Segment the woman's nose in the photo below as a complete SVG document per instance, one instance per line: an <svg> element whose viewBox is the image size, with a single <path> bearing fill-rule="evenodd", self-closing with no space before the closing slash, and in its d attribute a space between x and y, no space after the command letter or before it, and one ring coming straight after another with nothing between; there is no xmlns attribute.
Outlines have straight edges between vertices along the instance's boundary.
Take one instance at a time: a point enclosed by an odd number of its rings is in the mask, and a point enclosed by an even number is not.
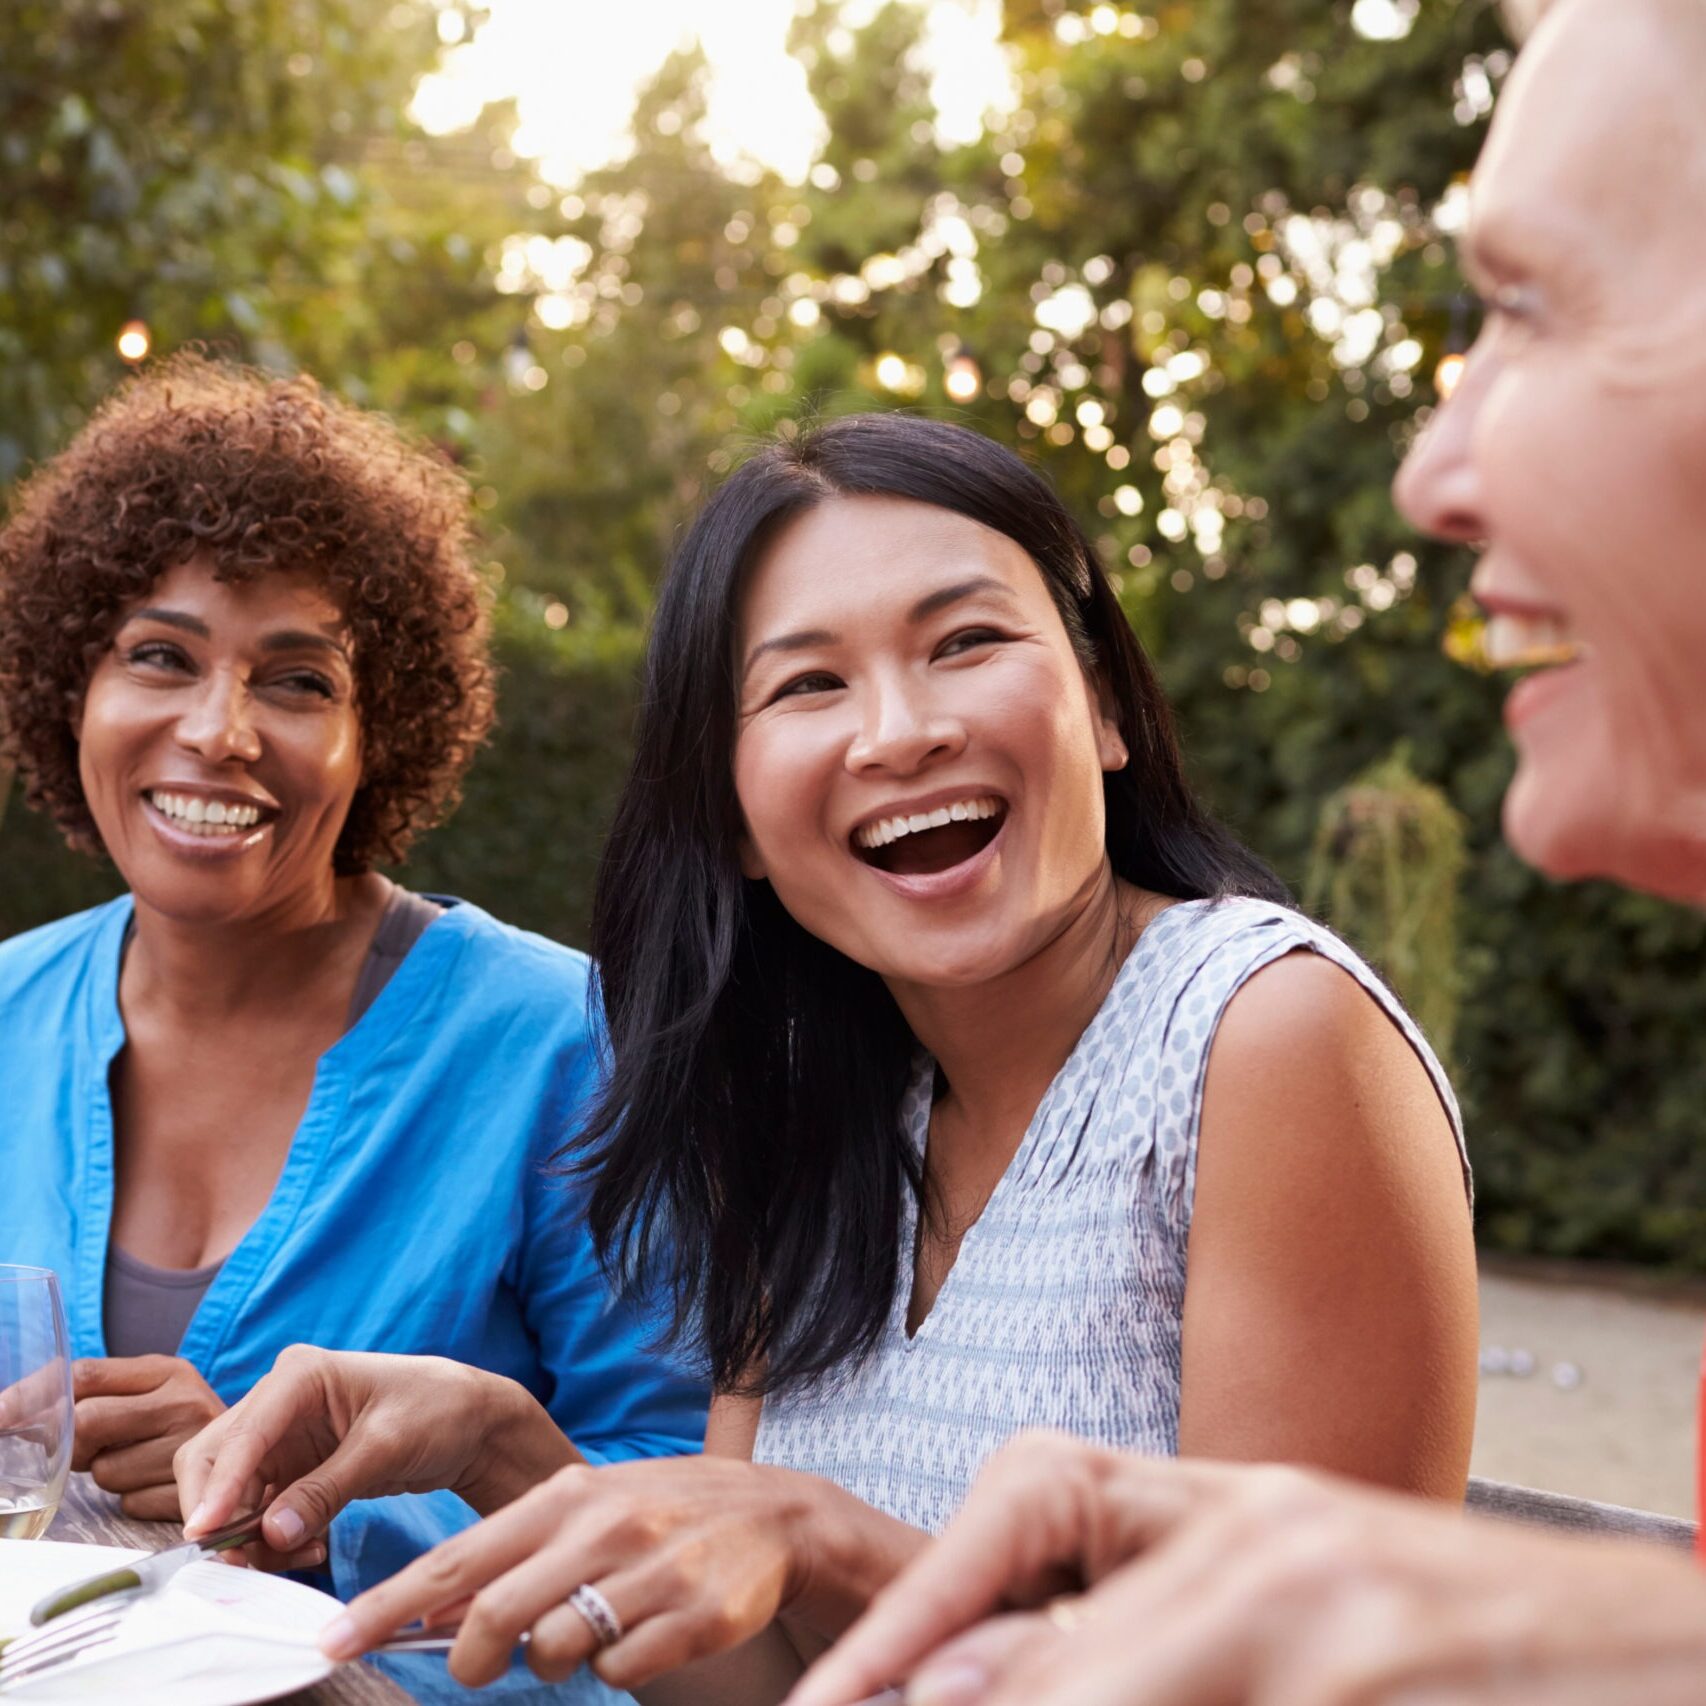
<svg viewBox="0 0 1706 1706"><path fill-rule="evenodd" d="M206 678L179 720L175 732L178 743L212 763L235 761L252 762L260 756L261 744L254 722L252 702L247 682L236 673L215 672Z"/></svg>
<svg viewBox="0 0 1706 1706"><path fill-rule="evenodd" d="M1419 531L1449 541L1464 543L1485 539L1488 532L1481 483L1474 453L1474 427L1490 374L1487 364L1478 365L1472 354L1453 397L1442 403L1401 467L1394 483L1393 498L1402 515Z"/></svg>
<svg viewBox="0 0 1706 1706"><path fill-rule="evenodd" d="M912 774L937 758L952 756L965 747L964 723L914 684L895 682L873 687L864 700L861 724L845 757L848 769L857 772L881 770L901 775Z"/></svg>

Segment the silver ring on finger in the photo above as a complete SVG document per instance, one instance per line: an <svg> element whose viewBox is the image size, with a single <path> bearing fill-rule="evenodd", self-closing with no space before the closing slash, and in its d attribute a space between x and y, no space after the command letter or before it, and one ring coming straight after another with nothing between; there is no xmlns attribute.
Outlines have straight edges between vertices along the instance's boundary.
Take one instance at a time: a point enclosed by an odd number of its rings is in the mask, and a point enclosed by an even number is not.
<svg viewBox="0 0 1706 1706"><path fill-rule="evenodd" d="M595 1585L583 1584L570 1595L567 1602L585 1621L593 1633L601 1650L616 1644L623 1638L624 1628L620 1618L606 1596Z"/></svg>

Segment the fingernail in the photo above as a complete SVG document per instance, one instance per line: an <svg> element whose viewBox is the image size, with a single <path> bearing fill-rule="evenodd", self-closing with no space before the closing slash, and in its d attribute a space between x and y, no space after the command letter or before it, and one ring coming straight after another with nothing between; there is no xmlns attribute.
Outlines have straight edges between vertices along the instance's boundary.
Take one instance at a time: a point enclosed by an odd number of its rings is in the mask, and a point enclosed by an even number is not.
<svg viewBox="0 0 1706 1706"><path fill-rule="evenodd" d="M306 1524L300 1515L288 1507L282 1507L269 1514L270 1525L282 1543L282 1549L287 1550L295 1549L302 1539L306 1531Z"/></svg>
<svg viewBox="0 0 1706 1706"><path fill-rule="evenodd" d="M340 1660L353 1657L360 1651L361 1641L354 1621L346 1614L341 1614L325 1626L320 1635L319 1642L322 1651L327 1657Z"/></svg>
<svg viewBox="0 0 1706 1706"><path fill-rule="evenodd" d="M206 1506L205 1501L197 1504L186 1520L184 1526L186 1535L204 1524L206 1513Z"/></svg>
<svg viewBox="0 0 1706 1706"><path fill-rule="evenodd" d="M981 1667L966 1661L953 1661L921 1673L906 1688L904 1698L907 1706L973 1706L983 1699L991 1684L991 1679Z"/></svg>

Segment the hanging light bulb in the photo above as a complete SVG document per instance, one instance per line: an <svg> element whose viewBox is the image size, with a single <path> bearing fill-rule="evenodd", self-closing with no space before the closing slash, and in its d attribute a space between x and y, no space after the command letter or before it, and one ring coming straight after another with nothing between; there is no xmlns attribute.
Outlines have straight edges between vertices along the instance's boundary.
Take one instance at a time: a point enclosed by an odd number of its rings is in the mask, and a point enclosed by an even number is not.
<svg viewBox="0 0 1706 1706"><path fill-rule="evenodd" d="M947 360L944 370L944 388L949 398L956 403L968 404L977 399L983 389L983 375L979 363L963 344Z"/></svg>
<svg viewBox="0 0 1706 1706"><path fill-rule="evenodd" d="M122 326L116 338L116 349L122 359L133 366L140 363L148 356L151 346L151 336L147 326L141 319L132 319Z"/></svg>
<svg viewBox="0 0 1706 1706"><path fill-rule="evenodd" d="M889 350L877 358L874 369L877 380L886 389L897 392L905 389L907 376L907 362L898 354Z"/></svg>
<svg viewBox="0 0 1706 1706"><path fill-rule="evenodd" d="M903 397L915 397L921 393L926 383L925 370L894 351L885 351L876 360L872 371L876 382L882 389Z"/></svg>

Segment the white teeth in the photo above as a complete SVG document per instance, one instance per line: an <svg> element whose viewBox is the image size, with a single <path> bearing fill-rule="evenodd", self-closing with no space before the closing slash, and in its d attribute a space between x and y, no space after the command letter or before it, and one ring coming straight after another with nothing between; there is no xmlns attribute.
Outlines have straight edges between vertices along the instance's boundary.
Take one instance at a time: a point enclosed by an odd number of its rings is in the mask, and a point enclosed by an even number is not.
<svg viewBox="0 0 1706 1706"><path fill-rule="evenodd" d="M205 836L223 836L251 827L260 822L260 807L153 791L146 796L156 810L190 833Z"/></svg>
<svg viewBox="0 0 1706 1706"><path fill-rule="evenodd" d="M859 847L872 850L886 846L907 835L957 822L982 820L998 815L1004 808L1002 801L994 797L981 797L957 802L928 812L881 819L861 826L852 837Z"/></svg>
<svg viewBox="0 0 1706 1706"><path fill-rule="evenodd" d="M1542 615L1519 615L1506 612L1494 615L1487 621L1482 642L1483 655L1488 666L1499 669L1549 666L1570 662L1582 655L1584 648L1571 634L1565 621L1558 617Z"/></svg>

